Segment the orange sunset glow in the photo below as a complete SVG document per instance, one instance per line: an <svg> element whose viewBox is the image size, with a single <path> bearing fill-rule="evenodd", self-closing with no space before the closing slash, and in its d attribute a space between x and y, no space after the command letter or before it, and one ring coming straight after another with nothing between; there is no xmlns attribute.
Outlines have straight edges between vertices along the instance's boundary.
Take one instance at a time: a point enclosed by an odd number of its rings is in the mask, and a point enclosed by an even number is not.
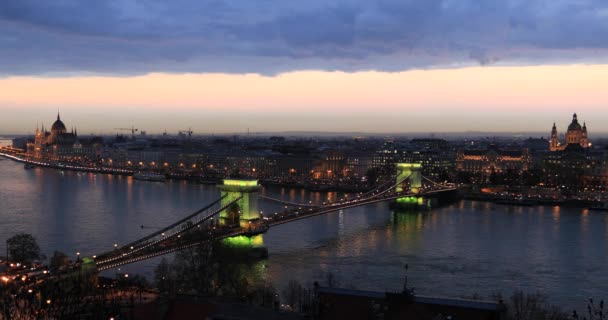
<svg viewBox="0 0 608 320"><path fill-rule="evenodd" d="M59 108L76 122L87 123L86 114L122 111L135 121L134 113L145 111L151 114L140 117L154 132L166 129L155 125L164 114L173 114L182 125L195 127L202 132L233 132L227 122L204 123L206 119L225 114L241 124L256 128L268 127L270 131L294 129L294 122L283 125L272 124L274 119L291 114L320 119L327 114L342 114L353 125L341 124L340 130L379 131L377 124L384 121L388 125L380 129L399 132L422 131L427 118L436 113L454 114L454 118L433 130L503 130L495 116L520 117L522 112L541 114L533 119L545 125L555 120L553 115L541 115L550 110L566 114L576 111L595 121L606 118L600 112L608 99L604 84L608 82L608 65L572 65L568 66L521 66L475 67L456 69L418 70L391 73L383 72L357 72L353 73L313 71L290 72L274 76L264 76L256 74L173 74L157 73L131 77L102 77L98 76L53 78L37 77L9 77L0 80L0 102L12 113L27 113L32 110L54 112ZM25 125L4 117L1 124L7 131L20 132L19 127ZM414 123L395 123L395 116L419 119ZM523 121L517 130L535 130L534 123ZM333 130L321 121L319 128L295 127L300 130ZM192 113L199 119L190 122L180 118L180 113ZM483 119L483 123L471 124L466 118ZM473 116L459 117L462 111L476 112ZM373 122L367 124L362 119L372 115ZM247 114L258 116L248 123ZM92 129L104 130L89 122ZM384 112L386 116L377 115L378 111Z"/></svg>

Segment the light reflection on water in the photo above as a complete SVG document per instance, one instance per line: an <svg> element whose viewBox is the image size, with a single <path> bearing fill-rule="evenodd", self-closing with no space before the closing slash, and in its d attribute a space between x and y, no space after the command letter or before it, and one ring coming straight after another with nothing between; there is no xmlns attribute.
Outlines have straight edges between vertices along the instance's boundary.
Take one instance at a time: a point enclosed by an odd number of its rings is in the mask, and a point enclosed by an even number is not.
<svg viewBox="0 0 608 320"><path fill-rule="evenodd" d="M251 265L247 270L251 279L262 279L281 290L291 278L306 284L324 280L327 272L334 273L343 286L374 290L401 290L404 273L403 266L408 263L410 282L420 294L460 297L478 293L486 296L498 291L509 294L517 287L531 292L542 291L548 294L552 302L582 309L586 297L608 298L608 215L582 209L558 207L512 207L481 202L461 201L453 205L425 212L392 212L387 203L379 203L303 220L273 228L263 237L270 254L269 259ZM133 181L130 177L101 175L42 169L25 170L22 165L9 161L0 161L0 243L16 232L32 232L39 240L43 251L50 256L55 249L71 254L77 251L89 255L110 249L114 243L125 243L151 231L139 226L164 226L200 208L217 198L219 193L215 187L182 182L160 183ZM344 197L344 193L310 192L292 188L268 187L263 193L290 201L319 203ZM144 263L123 267L125 271L151 275L159 258ZM268 214L285 210L282 205L261 200L260 207Z"/></svg>

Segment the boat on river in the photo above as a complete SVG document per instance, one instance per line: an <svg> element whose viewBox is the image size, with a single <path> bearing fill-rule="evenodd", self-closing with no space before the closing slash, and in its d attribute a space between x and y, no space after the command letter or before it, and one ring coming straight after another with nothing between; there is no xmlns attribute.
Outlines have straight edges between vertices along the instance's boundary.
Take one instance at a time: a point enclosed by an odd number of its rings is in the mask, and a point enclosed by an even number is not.
<svg viewBox="0 0 608 320"><path fill-rule="evenodd" d="M589 210L596 211L608 211L608 202L603 202L589 207Z"/></svg>
<svg viewBox="0 0 608 320"><path fill-rule="evenodd" d="M534 200L530 199L501 199L503 200L498 200L494 202L497 204L504 205L525 206L533 206L538 205L538 202Z"/></svg>
<svg viewBox="0 0 608 320"><path fill-rule="evenodd" d="M167 180L166 179L165 175L161 174L145 172L138 172L133 175L133 178L137 180L148 181L164 182Z"/></svg>

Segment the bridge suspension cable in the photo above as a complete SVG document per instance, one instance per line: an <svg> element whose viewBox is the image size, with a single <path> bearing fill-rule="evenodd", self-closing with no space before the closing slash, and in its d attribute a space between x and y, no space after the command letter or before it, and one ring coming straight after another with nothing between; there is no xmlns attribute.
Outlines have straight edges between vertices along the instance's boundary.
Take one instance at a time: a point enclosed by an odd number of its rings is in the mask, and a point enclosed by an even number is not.
<svg viewBox="0 0 608 320"><path fill-rule="evenodd" d="M176 237L180 237L184 233L198 226L226 209L230 206L235 203L243 197L241 194L240 196L234 199L230 202L219 209L187 226L183 227L175 233L165 236L153 242L147 242L140 246L126 246L122 247L119 251L120 255L103 260L101 260L96 264L101 265L118 260L122 259L142 250L150 247L162 241L166 241ZM149 236L145 238L149 238ZM123 251L128 250L125 252Z"/></svg>
<svg viewBox="0 0 608 320"><path fill-rule="evenodd" d="M130 243L122 247L125 248L129 248L154 237L162 234L170 230L179 225L180 225L196 216L212 207L221 201L225 196L223 196L204 207L185 217L170 225L152 233L144 237Z"/></svg>
<svg viewBox="0 0 608 320"><path fill-rule="evenodd" d="M110 264L97 264L97 271L102 271L118 267L129 264L148 259L159 256L178 251L197 246L204 243L208 242L212 239L207 239L205 240L197 241L193 243L186 244L179 246L171 248L164 249L160 251L153 252L145 255L127 258L121 257L121 259L114 261ZM213 239L217 240L241 235L242 235L248 232L240 230L242 231L233 232L222 235Z"/></svg>
<svg viewBox="0 0 608 320"><path fill-rule="evenodd" d="M385 186L388 185L397 178L398 175L393 175L386 181L382 184L373 188L359 196L362 198L366 198L369 195L381 189Z"/></svg>
<svg viewBox="0 0 608 320"><path fill-rule="evenodd" d="M107 253L108 258L97 262L98 270L105 270L118 266L131 263L187 248L210 240L212 239L197 240L195 244L179 242L173 243L178 246L171 248L165 248L156 244L167 242L171 246L170 240L198 226L223 211L243 197L242 193L241 195L215 211L191 223L183 226L168 236L163 234L189 220L221 201L225 196L205 207L171 225L133 242L116 251ZM310 213L294 214L272 221L267 227L334 211L385 200L391 198L405 196L400 193L387 198L382 196L387 192L391 191L411 177L413 172L395 183L391 184L394 180L390 180L351 201L334 203L329 205L317 205L296 203L261 195L261 198L290 205L310 208ZM453 189L454 186L438 183L425 176L420 176L426 181L443 189ZM220 234L217 239L247 233L242 230ZM164 236L155 241L145 242L159 235ZM439 192L443 190L434 190L423 193L433 193ZM142 253L133 255L138 252ZM151 250L141 251L145 249Z"/></svg>
<svg viewBox="0 0 608 320"><path fill-rule="evenodd" d="M414 173L411 173L396 183L389 187L378 193L372 194L372 196L365 198L361 198L361 200L374 198L380 196L389 191L392 190L410 178L410 176Z"/></svg>
<svg viewBox="0 0 608 320"><path fill-rule="evenodd" d="M238 229L222 230L219 234L213 233L208 234L200 233L208 238L197 239L192 243L190 238L184 238L183 241L167 241L174 237L179 238L181 234L197 226L218 213L224 210L237 201L243 196L242 195L216 211L200 219L193 224L189 224L177 232L169 236L153 242L147 243L143 246L129 252L119 251L116 257L97 262L97 267L99 271L105 270L151 258L192 247L207 242L237 235L244 235L249 234L251 230ZM403 193L393 194L387 197L381 196L393 189L401 183L410 178L411 174L378 193L366 198L359 198L353 201L335 203L330 205L310 209L310 212L303 212L295 211L272 219L262 226L266 230L270 227L331 212L401 197L411 195L418 195L418 193ZM420 194L431 194L448 191L444 189L454 189L454 187L437 183L423 176L425 180L444 188L437 190L424 191ZM166 242L166 246L160 246L156 244ZM140 253L134 255L135 251ZM149 248L149 250L142 250Z"/></svg>
<svg viewBox="0 0 608 320"><path fill-rule="evenodd" d="M144 237L134 241L120 248L121 249L129 248L137 246L139 244L164 233L179 225L180 225L214 206L222 200L226 196L223 196L202 208L189 215L166 227L162 228ZM112 251L98 255L101 256L108 254L111 254Z"/></svg>
<svg viewBox="0 0 608 320"><path fill-rule="evenodd" d="M436 182L425 176L422 176L423 179L437 186L439 186L443 188L453 188L453 186L442 184Z"/></svg>
<svg viewBox="0 0 608 320"><path fill-rule="evenodd" d="M258 195L258 197L264 199L277 202L288 205L292 206L307 207L319 207L319 205L313 204L299 203L291 202L263 195Z"/></svg>

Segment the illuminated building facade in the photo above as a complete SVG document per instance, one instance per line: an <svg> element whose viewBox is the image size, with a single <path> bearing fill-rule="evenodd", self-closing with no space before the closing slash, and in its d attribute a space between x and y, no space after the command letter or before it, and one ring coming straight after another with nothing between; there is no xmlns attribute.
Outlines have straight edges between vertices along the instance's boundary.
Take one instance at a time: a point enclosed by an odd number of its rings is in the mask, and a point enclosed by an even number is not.
<svg viewBox="0 0 608 320"><path fill-rule="evenodd" d="M553 125L549 142L549 151L561 151L565 150L568 145L579 145L583 148L587 148L591 147L591 143L588 138L587 128L584 122L582 127L578 121L577 114L574 112L572 121L568 127L565 137L564 143L560 142L559 139L557 129L555 122Z"/></svg>
<svg viewBox="0 0 608 320"><path fill-rule="evenodd" d="M71 133L67 131L65 124L61 121L59 112L57 118L51 127L50 132L45 129L44 124L40 129L37 126L34 141L27 144L27 154L36 158L48 157L57 159L63 156L68 156L76 154L82 154L82 144L78 141L76 129L72 129Z"/></svg>
<svg viewBox="0 0 608 320"><path fill-rule="evenodd" d="M582 188L587 188L587 190L604 190L608 188L608 154L606 151L596 150L589 148L583 148L578 144L568 144L565 149L547 153L543 159L543 165L545 176L545 185L553 187L557 187L578 190Z"/></svg>
<svg viewBox="0 0 608 320"><path fill-rule="evenodd" d="M462 150L458 152L456 160L456 167L458 171L475 172L483 172L488 173L493 172L503 172L509 169L514 169L518 171L523 171L527 170L531 160L526 149L518 150L502 150L495 148L490 148L486 150Z"/></svg>
<svg viewBox="0 0 608 320"><path fill-rule="evenodd" d="M498 175L520 176L523 172L528 170L532 162L532 160L527 149L504 150L492 145L486 149L468 150L459 150L456 157L456 170L458 174L467 174L471 176L473 181L480 183L491 182L491 177Z"/></svg>
<svg viewBox="0 0 608 320"><path fill-rule="evenodd" d="M376 150L373 159L373 167L378 167L391 166L398 162L399 158L399 154L398 145L393 141L386 141L380 149Z"/></svg>

